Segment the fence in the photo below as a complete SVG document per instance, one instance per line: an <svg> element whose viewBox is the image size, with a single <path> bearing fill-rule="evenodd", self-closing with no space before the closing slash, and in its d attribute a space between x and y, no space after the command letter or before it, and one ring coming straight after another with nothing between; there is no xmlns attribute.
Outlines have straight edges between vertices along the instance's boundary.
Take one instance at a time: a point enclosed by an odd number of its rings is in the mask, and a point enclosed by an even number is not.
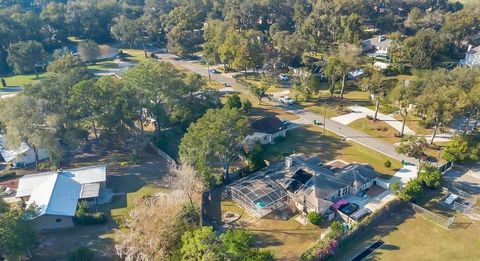
<svg viewBox="0 0 480 261"><path fill-rule="evenodd" d="M448 218L441 216L428 210L413 203L410 203L410 205L415 212L416 213L425 218L441 226L446 229L449 229L455 221L455 216Z"/></svg>
<svg viewBox="0 0 480 261"><path fill-rule="evenodd" d="M175 168L173 169L178 169L179 167L176 161L166 153L153 144L150 140L148 143L149 148L151 149L161 157L165 159L170 165L170 167Z"/></svg>
<svg viewBox="0 0 480 261"><path fill-rule="evenodd" d="M442 174L448 170L452 167L453 167L454 163L453 161L450 161L439 167L438 168Z"/></svg>

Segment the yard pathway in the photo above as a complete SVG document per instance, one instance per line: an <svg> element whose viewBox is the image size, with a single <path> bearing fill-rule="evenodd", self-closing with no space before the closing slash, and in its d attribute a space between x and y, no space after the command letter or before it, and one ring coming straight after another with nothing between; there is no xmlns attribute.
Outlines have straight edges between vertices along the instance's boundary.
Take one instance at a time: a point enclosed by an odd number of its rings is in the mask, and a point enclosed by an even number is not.
<svg viewBox="0 0 480 261"><path fill-rule="evenodd" d="M412 163L416 163L416 160L396 152L395 146L356 130L350 127L328 118L324 119L324 116L306 110L298 105L287 105L280 103L275 96L273 99L267 102L283 110L296 115L301 118L293 122L299 124L312 124L314 119L315 120L326 123L324 128L340 136L374 150L385 155L400 161L404 160ZM180 66L186 69L204 76L209 76L206 68L196 62L182 60L176 56L171 54L157 54L157 58L168 61L175 65ZM240 86L239 91L243 93L248 93L247 89L238 83L233 77L234 74L210 74L211 80L227 84L233 86Z"/></svg>

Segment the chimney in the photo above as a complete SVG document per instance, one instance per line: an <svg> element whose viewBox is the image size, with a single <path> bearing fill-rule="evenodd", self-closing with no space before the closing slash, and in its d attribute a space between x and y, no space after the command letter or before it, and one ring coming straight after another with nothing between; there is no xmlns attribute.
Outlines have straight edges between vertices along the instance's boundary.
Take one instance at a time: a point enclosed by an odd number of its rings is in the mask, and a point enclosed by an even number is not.
<svg viewBox="0 0 480 261"><path fill-rule="evenodd" d="M285 159L285 164L286 168L289 168L293 166L293 156L287 156Z"/></svg>
<svg viewBox="0 0 480 261"><path fill-rule="evenodd" d="M472 45L470 45L472 44L468 45L467 53L471 51L472 49Z"/></svg>

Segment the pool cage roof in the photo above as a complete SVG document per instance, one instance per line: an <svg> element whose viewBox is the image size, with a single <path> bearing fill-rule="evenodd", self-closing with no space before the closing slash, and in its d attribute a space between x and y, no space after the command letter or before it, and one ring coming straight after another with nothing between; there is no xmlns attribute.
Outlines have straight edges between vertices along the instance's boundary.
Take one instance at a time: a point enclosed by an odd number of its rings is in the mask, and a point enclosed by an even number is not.
<svg viewBox="0 0 480 261"><path fill-rule="evenodd" d="M286 191L277 183L267 176L259 175L253 175L237 181L228 186L228 189L233 201L240 205L257 218L260 218L284 206L288 195Z"/></svg>

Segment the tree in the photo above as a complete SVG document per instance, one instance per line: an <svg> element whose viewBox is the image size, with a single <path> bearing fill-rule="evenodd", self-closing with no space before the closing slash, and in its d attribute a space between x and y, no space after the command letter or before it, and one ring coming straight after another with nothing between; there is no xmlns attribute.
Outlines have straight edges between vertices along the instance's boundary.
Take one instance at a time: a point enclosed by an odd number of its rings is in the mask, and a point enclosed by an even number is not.
<svg viewBox="0 0 480 261"><path fill-rule="evenodd" d="M446 126L463 107L466 103L465 93L457 88L450 86L441 85L443 86L428 86L416 100L417 110L425 119L427 124L431 124L433 127L433 133L430 142L432 145L435 139L439 126Z"/></svg>
<svg viewBox="0 0 480 261"><path fill-rule="evenodd" d="M248 84L248 87L250 91L258 100L258 104L260 105L263 98L270 97L268 96L267 91L271 88L274 83L275 85L275 79L271 76L264 74L262 74L260 83L258 85L256 84Z"/></svg>
<svg viewBox="0 0 480 261"><path fill-rule="evenodd" d="M423 189L419 180L415 179L411 179L413 180L408 181L406 185L404 187L400 192L399 194L399 198L404 201L412 201L419 197L422 193Z"/></svg>
<svg viewBox="0 0 480 261"><path fill-rule="evenodd" d="M100 49L98 45L93 41L91 40L86 40L88 41L83 41L78 44L78 52L80 59L84 62L90 62L95 63L95 62L100 56Z"/></svg>
<svg viewBox="0 0 480 261"><path fill-rule="evenodd" d="M46 100L37 99L24 95L18 95L8 100L8 104L4 104L1 113L1 119L5 126L5 138L7 141L7 146L13 148L17 148L23 144L27 145L34 151L36 168L38 169L39 165L39 149L46 149L52 158L60 153L56 136L57 119L56 115L50 115L46 114Z"/></svg>
<svg viewBox="0 0 480 261"><path fill-rule="evenodd" d="M67 73L72 70L72 69L77 68L82 66L82 63L80 59L70 54L66 54L66 55L59 57L59 58L48 65L47 70L48 72L57 73Z"/></svg>
<svg viewBox="0 0 480 261"><path fill-rule="evenodd" d="M180 157L183 163L192 164L197 168L200 162L205 162L212 166L216 162L220 162L223 168L224 179L229 180L229 168L231 163L237 158L241 148L241 143L250 132L249 124L239 110L224 108L222 109L210 109L196 122L190 125L180 144Z"/></svg>
<svg viewBox="0 0 480 261"><path fill-rule="evenodd" d="M399 110L399 114L402 118L402 127L400 132L400 136L403 137L407 118L409 113L408 108L414 101L417 96L419 91L414 85L409 82L403 82L396 85L396 87L391 90L389 95L389 99L392 103L397 105Z"/></svg>
<svg viewBox="0 0 480 261"><path fill-rule="evenodd" d="M396 149L397 153L401 153L418 160L419 168L420 169L421 169L422 161L422 157L424 154L424 150L427 145L426 139L424 137L408 136L403 138L402 137L402 142L400 144Z"/></svg>
<svg viewBox="0 0 480 261"><path fill-rule="evenodd" d="M39 243L36 231L31 220L32 217L37 217L39 209L33 204L25 209L21 206L13 207L7 212L0 215L0 244L4 252L7 256L9 260L20 260L26 257L30 259L32 258L31 250L33 250Z"/></svg>
<svg viewBox="0 0 480 261"><path fill-rule="evenodd" d="M187 199L189 204L193 205L194 204L193 200L195 195L200 194L204 187L201 178L197 172L196 172L192 166L184 165L178 170L175 170L169 173L169 174L164 180L167 187L173 190L178 190L182 191Z"/></svg>
<svg viewBox="0 0 480 261"><path fill-rule="evenodd" d="M37 73L36 66L43 61L45 56L45 52L40 42L33 41L29 41L27 42L19 42L9 45L8 50L8 54L7 61L13 68L16 73L20 74L33 72Z"/></svg>
<svg viewBox="0 0 480 261"><path fill-rule="evenodd" d="M258 249L252 248L253 240L252 234L245 230L239 229L235 230L228 230L220 236L222 243L223 252L225 253L226 259L231 260L245 260L268 261L273 260L273 256L269 252L265 251L259 251Z"/></svg>
<svg viewBox="0 0 480 261"><path fill-rule="evenodd" d="M415 36L405 39L403 46L403 52L405 56L410 62L413 68L420 69L431 69L433 66L435 57L442 48L444 43L435 30L430 28L419 31Z"/></svg>
<svg viewBox="0 0 480 261"><path fill-rule="evenodd" d="M342 74L341 69L340 71L341 65L341 61L335 56L330 56L327 61L327 64L324 71L325 75L329 78L331 84L330 91L331 97L333 98L334 93L336 84L338 80L338 79Z"/></svg>
<svg viewBox="0 0 480 261"><path fill-rule="evenodd" d="M344 94L346 78L348 72L353 69L359 64L360 60L361 49L355 45L349 44L341 44L338 49L338 57L337 57L339 61L338 66L338 71L341 72L342 85L341 90L340 99L344 99Z"/></svg>
<svg viewBox="0 0 480 261"><path fill-rule="evenodd" d="M182 260L213 260L222 260L222 242L211 227L204 226L192 232L188 231L182 236Z"/></svg>
<svg viewBox="0 0 480 261"><path fill-rule="evenodd" d="M186 57L194 52L196 46L202 42L202 37L197 34L193 31L187 30L181 30L180 28L174 27L167 35L167 47L168 51L172 53L182 57Z"/></svg>
<svg viewBox="0 0 480 261"><path fill-rule="evenodd" d="M463 135L456 134L445 148L443 149L442 154L442 158L443 158L447 161L455 161L462 162L469 158L469 147L468 140L465 139Z"/></svg>
<svg viewBox="0 0 480 261"><path fill-rule="evenodd" d="M389 185L389 189L392 190L397 196L400 193L401 189L401 185L400 181L396 180L398 181L391 182Z"/></svg>
<svg viewBox="0 0 480 261"><path fill-rule="evenodd" d="M134 44L141 40L142 34L142 29L139 20L131 19L123 15L117 18L111 28L111 32L114 38L119 41L128 44L132 48Z"/></svg>
<svg viewBox="0 0 480 261"><path fill-rule="evenodd" d="M145 197L140 200L130 212L125 221L125 228L120 235L122 240L115 247L118 255L128 261L138 260L142 261L153 260L167 260L171 257L176 255L182 243L182 235L187 231L195 230L199 221L194 218L192 223L190 208L186 207L186 198L184 193L180 191L174 191L159 197ZM198 215L198 209L194 209L193 214Z"/></svg>
<svg viewBox="0 0 480 261"><path fill-rule="evenodd" d="M230 109L235 109L233 108L240 109L242 107L242 103L240 98L241 97L236 94L234 94L227 97L227 102L226 100L225 106Z"/></svg>
<svg viewBox="0 0 480 261"><path fill-rule="evenodd" d="M442 174L438 168L430 164L425 164L427 165L424 165L418 176L418 180L423 183L426 187L434 189L440 187L442 178Z"/></svg>
<svg viewBox="0 0 480 261"><path fill-rule="evenodd" d="M248 169L252 172L256 171L264 167L265 167L265 161L264 150L261 144L255 144L252 150L247 153Z"/></svg>
<svg viewBox="0 0 480 261"><path fill-rule="evenodd" d="M394 80L386 79L384 78L382 73L374 70L370 77L364 77L362 80L361 85L364 90L368 91L373 98L375 102L375 106L374 121L376 121L381 100L384 100L388 93L394 86L396 82Z"/></svg>

